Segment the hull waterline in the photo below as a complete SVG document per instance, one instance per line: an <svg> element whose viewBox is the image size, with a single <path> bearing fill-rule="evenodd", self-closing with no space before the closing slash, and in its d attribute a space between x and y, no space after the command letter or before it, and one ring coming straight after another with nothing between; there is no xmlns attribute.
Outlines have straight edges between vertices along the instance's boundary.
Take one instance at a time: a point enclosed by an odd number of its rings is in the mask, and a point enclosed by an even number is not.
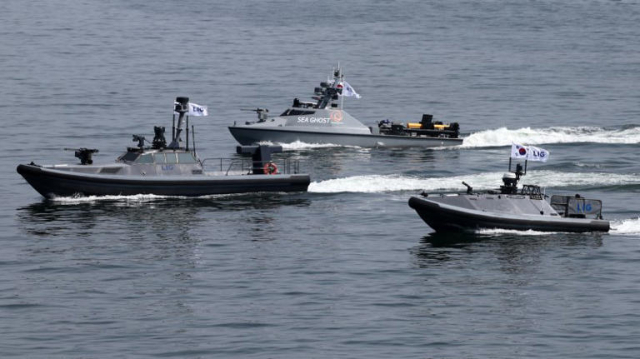
<svg viewBox="0 0 640 359"><path fill-rule="evenodd" d="M16 169L33 188L46 198L52 198L58 196L72 196L76 195L93 196L149 194L172 196L200 196L216 194L226 194L250 192L289 192L306 191L310 182L309 175L285 175L215 176L204 175L192 177L182 177L172 176L151 178L122 176L91 175L52 170L34 165L25 165L21 164Z"/></svg>
<svg viewBox="0 0 640 359"><path fill-rule="evenodd" d="M409 204L427 224L437 232L449 232L472 231L479 229L491 229L530 230L546 232L607 232L610 228L610 222L603 220L541 216L537 218L530 216L512 216L474 210L468 210L434 202L427 199L413 197L409 200Z"/></svg>
<svg viewBox="0 0 640 359"><path fill-rule="evenodd" d="M463 139L459 138L419 137L384 135L362 134L347 134L313 131L304 131L284 130L265 128L255 128L235 126L230 126L229 130L234 138L243 145L249 145L261 142L284 143L289 143L300 142L312 144L331 144L347 146L372 147L437 147L462 145Z"/></svg>

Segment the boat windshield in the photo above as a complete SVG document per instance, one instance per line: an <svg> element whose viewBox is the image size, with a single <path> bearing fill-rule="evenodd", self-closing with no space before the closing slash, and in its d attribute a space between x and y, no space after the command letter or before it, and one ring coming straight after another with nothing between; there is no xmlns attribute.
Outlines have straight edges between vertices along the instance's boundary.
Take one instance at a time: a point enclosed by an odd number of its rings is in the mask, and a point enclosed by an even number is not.
<svg viewBox="0 0 640 359"><path fill-rule="evenodd" d="M122 162L133 162L141 164L153 164L151 163L160 164L190 164L199 163L191 152L172 152L168 152L146 153L142 154L135 152L128 152L117 159Z"/></svg>
<svg viewBox="0 0 640 359"><path fill-rule="evenodd" d="M140 153L132 152L127 152L119 158L120 161L127 162L133 162L138 158L139 154Z"/></svg>
<svg viewBox="0 0 640 359"><path fill-rule="evenodd" d="M166 158L166 163L169 164L176 164L177 162L177 160L176 153L171 152L167 152L166 154L165 152Z"/></svg>
<svg viewBox="0 0 640 359"><path fill-rule="evenodd" d="M292 109L288 109L285 111L280 115L281 117L286 116L297 116L310 115L315 114L315 111L311 111Z"/></svg>
<svg viewBox="0 0 640 359"><path fill-rule="evenodd" d="M154 162L153 158L151 154L144 154L140 156L136 162L139 163L152 163Z"/></svg>
<svg viewBox="0 0 640 359"><path fill-rule="evenodd" d="M178 159L179 163L184 164L189 164L196 163L196 160L192 154L193 153L187 152L183 153L178 153Z"/></svg>

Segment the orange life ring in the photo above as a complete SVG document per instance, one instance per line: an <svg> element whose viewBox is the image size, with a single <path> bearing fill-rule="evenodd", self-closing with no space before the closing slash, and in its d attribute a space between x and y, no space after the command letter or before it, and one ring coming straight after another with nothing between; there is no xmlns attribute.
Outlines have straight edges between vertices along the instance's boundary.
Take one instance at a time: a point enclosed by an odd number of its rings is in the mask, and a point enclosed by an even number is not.
<svg viewBox="0 0 640 359"><path fill-rule="evenodd" d="M279 173L278 172L278 169L275 163L271 162L269 162L265 164L263 168L264 174L270 175Z"/></svg>
<svg viewBox="0 0 640 359"><path fill-rule="evenodd" d="M335 123L340 122L343 120L343 116L342 111L338 110L335 110L330 112L330 120Z"/></svg>

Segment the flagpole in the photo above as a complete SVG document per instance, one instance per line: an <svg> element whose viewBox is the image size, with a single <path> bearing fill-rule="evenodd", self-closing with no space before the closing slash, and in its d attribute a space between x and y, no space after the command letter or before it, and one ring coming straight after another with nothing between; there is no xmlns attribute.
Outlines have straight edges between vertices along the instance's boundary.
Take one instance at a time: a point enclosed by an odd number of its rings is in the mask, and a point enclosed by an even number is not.
<svg viewBox="0 0 640 359"><path fill-rule="evenodd" d="M340 94L341 99L340 108L342 110L343 110L344 98L344 94ZM341 82L344 82L344 76L342 70L341 73ZM344 85L343 83L342 91L344 92Z"/></svg>

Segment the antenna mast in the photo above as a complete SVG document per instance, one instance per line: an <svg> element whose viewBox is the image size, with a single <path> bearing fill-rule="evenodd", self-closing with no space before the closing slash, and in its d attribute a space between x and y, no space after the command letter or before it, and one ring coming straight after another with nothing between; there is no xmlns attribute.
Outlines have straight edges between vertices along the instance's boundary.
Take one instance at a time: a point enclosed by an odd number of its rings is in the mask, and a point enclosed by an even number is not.
<svg viewBox="0 0 640 359"><path fill-rule="evenodd" d="M177 97L174 108L174 112L177 112L179 115L178 122L171 144L166 148L175 149L179 148L180 137L185 121L185 117L189 110L189 97Z"/></svg>

